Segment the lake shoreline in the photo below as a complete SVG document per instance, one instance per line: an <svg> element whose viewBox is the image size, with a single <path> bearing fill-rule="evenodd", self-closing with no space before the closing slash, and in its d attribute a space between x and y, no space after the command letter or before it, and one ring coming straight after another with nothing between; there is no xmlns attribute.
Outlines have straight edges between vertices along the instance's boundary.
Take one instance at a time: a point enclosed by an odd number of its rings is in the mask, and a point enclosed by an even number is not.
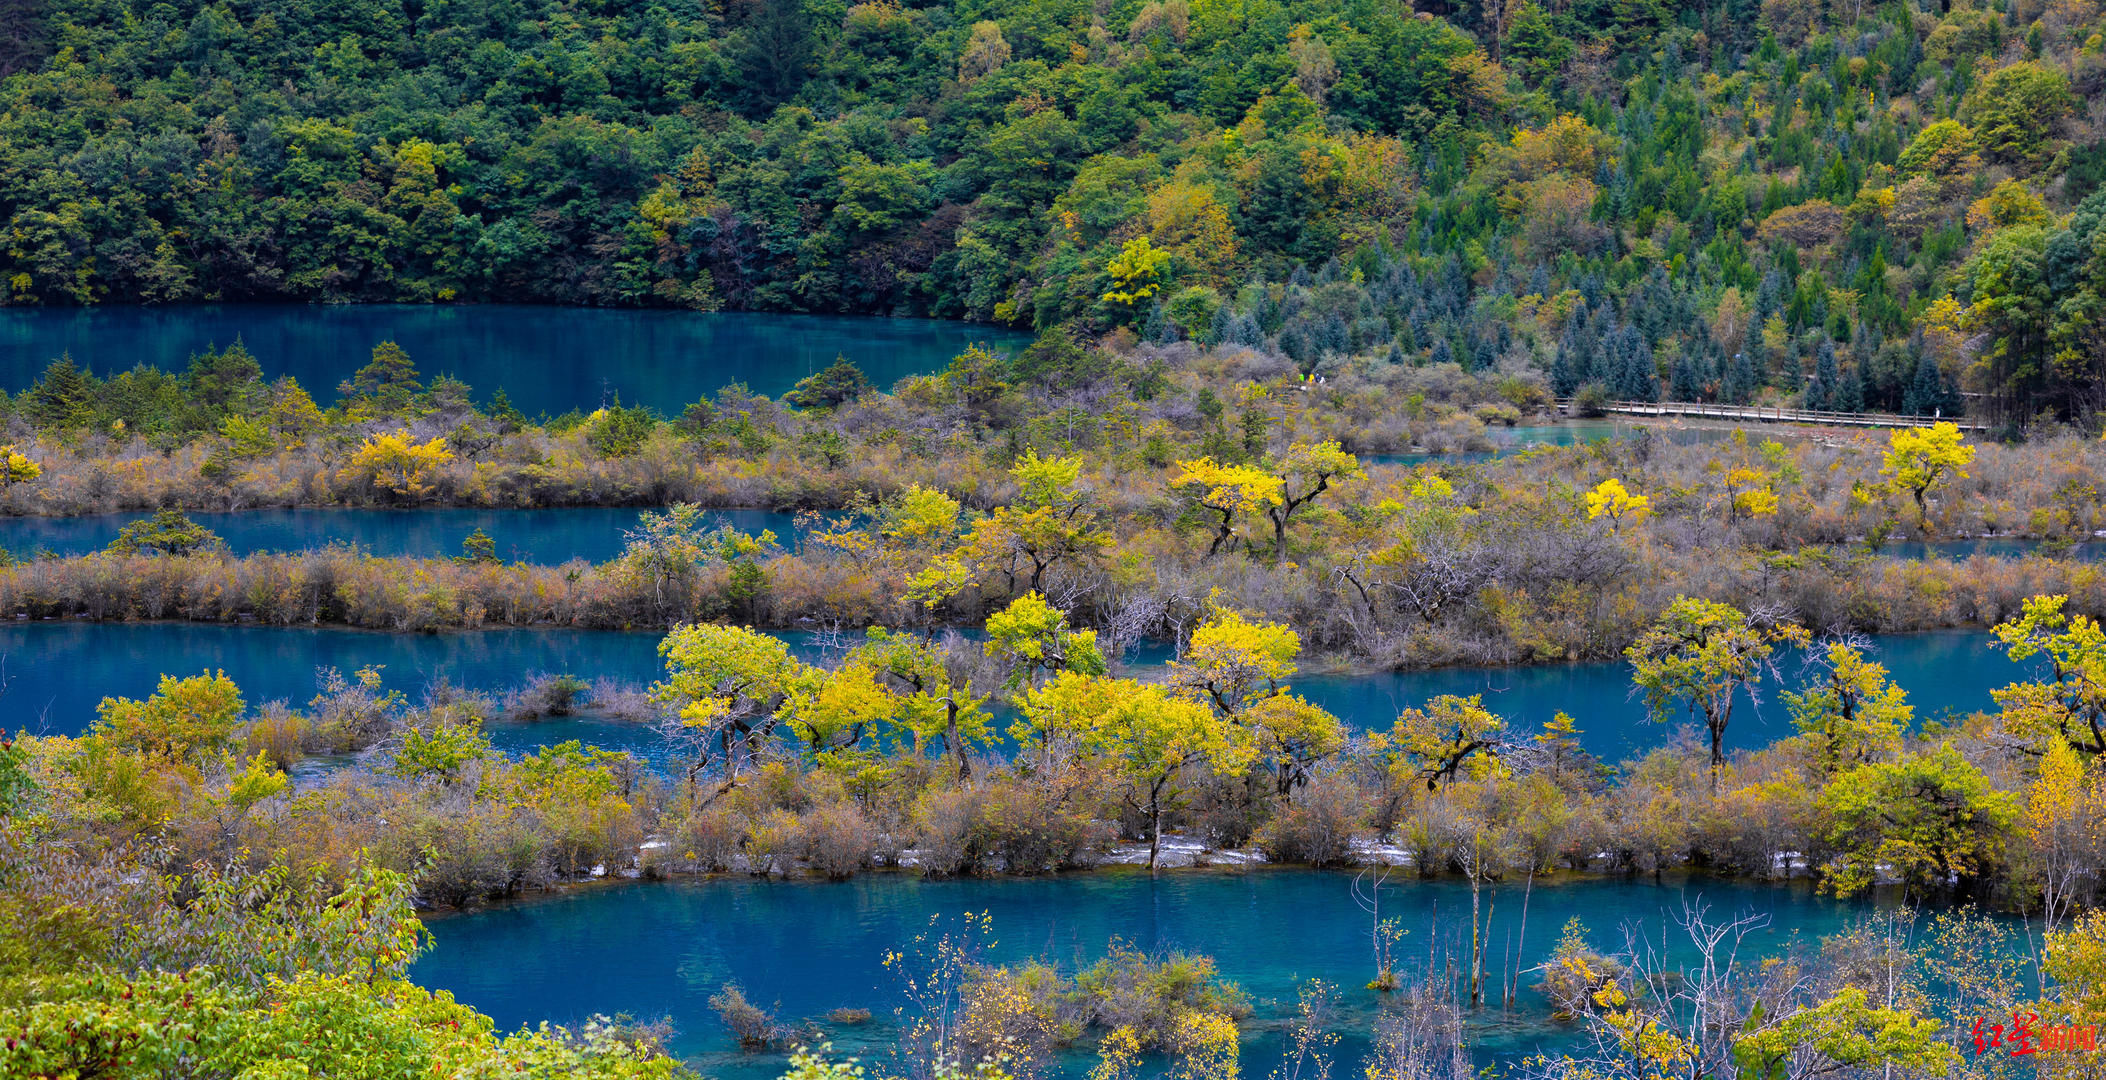
<svg viewBox="0 0 2106 1080"><path fill-rule="evenodd" d="M434 926L498 911L575 898L625 886L705 887L719 884L744 883L791 887L848 888L858 883L1059 881L1113 876L1193 878L1211 875L1236 876L1259 874L1319 875L1349 878L1374 867L1411 871L1410 864L1363 862L1338 867L1271 861L1252 848L1223 852L1243 857L1226 861L1162 864L1153 869L1142 863L1109 860L1045 872L989 872L941 875L924 873L911 866L876 866L847 877L832 877L812 871L794 875L739 870L611 872L566 879L505 897L481 899L467 906L439 906L418 897L418 918ZM1539 871L1528 888L1550 889L1577 884L1629 883L1659 887L1671 879L1710 879L1724 885L1789 890L1819 896L1818 876L1801 868L1780 879L1735 874L1727 870L1686 864L1651 870L1581 870L1562 868ZM1425 875L1408 871L1388 880L1386 888L1402 888L1463 880L1456 872L1449 871ZM1866 901L1877 905L1892 899L1890 888L1883 886ZM1118 844L1119 850L1146 855L1146 842ZM1523 888L1525 883L1502 881L1491 887L1500 891Z"/></svg>

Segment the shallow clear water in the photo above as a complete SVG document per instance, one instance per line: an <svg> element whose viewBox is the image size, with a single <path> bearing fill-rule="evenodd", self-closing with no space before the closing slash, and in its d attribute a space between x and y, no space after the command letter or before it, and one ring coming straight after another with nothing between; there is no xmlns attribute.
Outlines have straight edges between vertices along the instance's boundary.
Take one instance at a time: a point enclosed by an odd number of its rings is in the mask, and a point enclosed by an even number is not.
<svg viewBox="0 0 2106 1080"><path fill-rule="evenodd" d="M1489 451L1426 452L1362 455L1363 462L1378 464L1465 463L1486 461L1531 448L1546 446L1570 446L1637 437L1645 432L1672 445L1698 445L1729 440L1736 429L1729 427L1675 427L1637 424L1606 420L1576 420L1554 423L1485 428L1484 435L1497 448ZM1751 429L1751 439L1760 434L1760 429Z"/></svg>
<svg viewBox="0 0 2106 1080"><path fill-rule="evenodd" d="M278 305L103 306L81 309L0 307L0 387L12 392L28 386L50 361L68 352L80 363L105 376L143 363L181 372L192 354L241 339L270 378L289 373L325 405L382 340L396 340L426 376L443 373L465 380L483 401L501 386L527 415L591 409L613 397L671 413L733 381L774 397L842 355L857 363L876 385L888 387L903 376L937 370L973 342L1008 351L1028 341L1021 335L987 326L930 320L574 308L546 306Z"/></svg>
<svg viewBox="0 0 2106 1080"><path fill-rule="evenodd" d="M761 1006L779 1005L782 1020L820 1019L834 1007L869 1008L871 1024L825 1030L838 1052L881 1063L896 1035L894 1010L904 1004L897 979L880 961L939 918L950 928L965 911L991 914L996 942L986 958L1003 963L1041 957L1071 971L1102 956L1113 937L1148 952L1180 950L1207 955L1252 997L1257 1011L1246 1029L1243 1075L1266 1076L1279 1060L1278 1020L1292 1010L1299 984L1318 977L1341 989L1339 1076L1357 1075L1380 996L1362 988L1372 975L1367 916L1353 903L1348 874L1264 868L1256 871L1096 872L1043 878L928 881L897 875L868 875L843 883L775 882L736 878L670 883L625 882L431 921L436 947L416 964L412 976L494 1016L501 1027L580 1020L596 1012L672 1018L680 1030L673 1048L719 1080L773 1080L781 1058L740 1054L706 1002L725 982L737 982ZM1775 952L1795 930L1807 941L1836 931L1864 908L1819 897L1802 886L1769 886L1670 876L1665 881L1582 879L1538 883L1529 896L1525 934L1519 883L1491 891L1488 973L1508 962L1530 969L1548 957L1567 918L1582 917L1599 948L1617 948L1625 925L1641 926L1655 942L1688 900L1707 903L1713 917L1762 912L1772 921L1748 943L1752 952ZM1384 915L1398 917L1408 932L1397 952L1411 971L1463 966L1467 953L1469 889L1457 880L1401 880L1384 891ZM1574 1029L1550 1023L1533 975L1524 975L1517 1009L1486 1008L1471 1025L1478 1058L1486 1063L1568 1043ZM1090 1062L1078 1053L1060 1071L1077 1076Z"/></svg>
<svg viewBox="0 0 2106 1080"><path fill-rule="evenodd" d="M265 509L220 513L193 512L187 516L220 537L235 555L312 550L335 544L352 544L378 556L449 557L460 554L462 541L479 529L494 540L500 559L554 565L576 558L605 563L623 551L623 531L636 528L642 508L583 507L558 509ZM0 517L0 547L22 559L47 551L67 556L107 548L124 525L149 516L141 512L62 518L38 517ZM794 549L800 537L795 514L757 509L712 510L712 526L727 526L748 532L773 531L781 544Z"/></svg>
<svg viewBox="0 0 2106 1080"><path fill-rule="evenodd" d="M360 630L163 623L97 623L54 621L0 625L0 726L70 734L84 729L103 695L143 697L153 691L159 673L185 675L211 669L227 671L252 704L279 698L299 705L314 696L317 668L383 665L386 684L416 695L434 680L495 692L516 688L537 672L644 685L662 676L655 632L505 629L437 634L391 634ZM1302 676L1295 689L1356 726L1386 728L1399 712L1443 693L1478 694L1520 734L1532 734L1562 709L1577 718L1585 748L1612 761L1665 740L1676 725L1655 725L1632 694L1625 664L1587 664ZM1989 692L2028 673L1988 646L1987 635L1957 631L1878 637L1872 654L1910 694L1919 721L1991 707ZM512 751L579 736L651 756L657 741L637 726L589 718L495 727L492 737ZM1789 719L1771 684L1759 704L1742 699L1726 738L1733 749L1762 745L1792 733ZM835 643L810 634L786 634L807 658L822 660ZM1161 647L1136 651L1132 659L1143 678L1165 657ZM1782 664L1790 686L1802 678L1796 658Z"/></svg>
<svg viewBox="0 0 2106 1080"><path fill-rule="evenodd" d="M1904 560L1941 560L1960 561L1976 555L2006 558L2018 558L2035 554L2085 561L2106 560L2106 543L2092 542L2071 544L2065 548L2039 540L2023 538L1999 537L1926 542L1914 541L1888 543L1878 549L1878 555Z"/></svg>

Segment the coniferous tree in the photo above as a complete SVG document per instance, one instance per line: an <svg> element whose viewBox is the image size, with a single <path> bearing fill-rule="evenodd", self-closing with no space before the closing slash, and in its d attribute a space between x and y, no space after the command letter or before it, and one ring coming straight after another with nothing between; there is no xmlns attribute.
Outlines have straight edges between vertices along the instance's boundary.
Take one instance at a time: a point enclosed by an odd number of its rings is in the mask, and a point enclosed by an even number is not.
<svg viewBox="0 0 2106 1080"><path fill-rule="evenodd" d="M1152 305L1142 328L1142 338L1151 343L1160 345L1174 342L1177 338L1177 332L1170 319L1160 297Z"/></svg>
<svg viewBox="0 0 2106 1080"><path fill-rule="evenodd" d="M1853 364L1843 373L1831 398L1830 407L1836 411L1856 413L1864 411L1864 391L1859 364Z"/></svg>
<svg viewBox="0 0 2106 1080"><path fill-rule="evenodd" d="M1959 411L1956 396L1949 393L1936 360L1922 349L1920 339L1910 344L1916 360L1914 374L1905 391L1902 409L1905 414L1920 416L1951 416Z"/></svg>
<svg viewBox="0 0 2106 1080"><path fill-rule="evenodd" d="M1670 400L1686 402L1694 402L1700 399L1700 390L1693 357L1686 352L1677 356L1671 369Z"/></svg>
<svg viewBox="0 0 2106 1080"><path fill-rule="evenodd" d="M1835 348L1832 340L1824 339L1817 348L1814 377L1804 390L1803 407L1812 410L1830 410L1835 408L1834 397L1839 388L1840 376Z"/></svg>
<svg viewBox="0 0 2106 1080"><path fill-rule="evenodd" d="M91 420L95 382L92 375L82 370L67 352L49 364L39 381L21 396L20 407L24 415L38 428L53 430L76 428Z"/></svg>
<svg viewBox="0 0 2106 1080"><path fill-rule="evenodd" d="M1728 369L1723 394L1726 401L1733 404L1747 404L1753 401L1760 388L1760 382L1752 359L1746 349L1735 354Z"/></svg>

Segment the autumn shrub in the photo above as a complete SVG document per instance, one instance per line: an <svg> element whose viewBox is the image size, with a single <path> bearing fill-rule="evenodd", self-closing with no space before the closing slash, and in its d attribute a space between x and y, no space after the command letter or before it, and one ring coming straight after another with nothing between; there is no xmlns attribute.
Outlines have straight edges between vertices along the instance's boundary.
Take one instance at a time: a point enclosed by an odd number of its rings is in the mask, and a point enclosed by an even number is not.
<svg viewBox="0 0 2106 1080"><path fill-rule="evenodd" d="M1173 1047L1178 1024L1186 1015L1197 1012L1241 1019L1253 1010L1247 994L1234 984L1220 979L1211 958L1180 953L1152 956L1116 940L1104 957L1075 975L1073 993L1088 1023L1104 1030L1129 1029L1135 1033L1143 1048Z"/></svg>
<svg viewBox="0 0 2106 1080"><path fill-rule="evenodd" d="M524 889L545 885L554 879L542 843L528 823L501 807L463 801L434 807L400 806L388 824L383 851L388 862L415 870L419 894L432 904L459 908L478 901L512 896Z"/></svg>
<svg viewBox="0 0 2106 1080"><path fill-rule="evenodd" d="M960 993L960 1010L955 1041L965 1060L1006 1060L1014 1077L1038 1077L1057 1052L1073 1044L1088 1027L1088 1018L1068 981L1050 964L1033 960L1013 967L978 966L970 972Z"/></svg>
<svg viewBox="0 0 2106 1080"><path fill-rule="evenodd" d="M982 798L978 789L971 787L931 787L922 792L912 810L915 855L921 872L934 876L948 876L974 871L976 858L974 829L981 813Z"/></svg>
<svg viewBox="0 0 2106 1080"><path fill-rule="evenodd" d="M1564 926L1559 942L1548 961L1542 965L1536 989L1549 1000L1555 1017L1567 1020L1594 1013L1597 1007L1594 995L1621 979L1626 969L1622 963L1599 952L1588 941L1585 927L1578 916L1572 916Z"/></svg>
<svg viewBox="0 0 2106 1080"><path fill-rule="evenodd" d="M722 803L705 806L682 805L675 810L664 833L664 848L653 850L664 854L653 863L705 872L733 870L748 830L747 820L731 807Z"/></svg>
<svg viewBox="0 0 2106 1080"><path fill-rule="evenodd" d="M749 872L763 876L775 875L786 876L797 870L798 861L808 849L805 825L797 813L780 808L767 812L753 822L749 829L745 849Z"/></svg>
<svg viewBox="0 0 2106 1080"><path fill-rule="evenodd" d="M574 877L589 873L606 873L633 865L645 833L642 817L630 802L610 796L579 800L561 798L544 800L535 813L533 824L546 859L558 874Z"/></svg>
<svg viewBox="0 0 2106 1080"><path fill-rule="evenodd" d="M778 1045L787 1034L786 1029L777 1022L775 1013L752 1004L745 996L741 987L735 983L727 983L708 999L708 1004L734 1036L742 1049L750 1052L768 1049Z"/></svg>
<svg viewBox="0 0 2106 1080"><path fill-rule="evenodd" d="M593 680L587 697L593 714L613 719L632 722L646 722L658 719L664 711L653 697L648 687L618 681L604 676Z"/></svg>
<svg viewBox="0 0 2106 1080"><path fill-rule="evenodd" d="M830 803L813 808L802 817L806 859L811 870L836 880L849 878L873 863L881 838L878 830L854 803Z"/></svg>
<svg viewBox="0 0 2106 1080"><path fill-rule="evenodd" d="M316 737L316 730L307 716L289 708L283 702L268 702L260 709L256 719L248 724L243 732L244 754L250 757L260 752L280 768L288 770L308 752Z"/></svg>
<svg viewBox="0 0 2106 1080"><path fill-rule="evenodd" d="M1307 864L1320 867L1341 866L1351 862L1352 840L1363 816L1357 791L1336 782L1317 782L1298 793L1292 802L1281 805L1271 819L1258 829L1254 841L1271 861Z"/></svg>
<svg viewBox="0 0 2106 1080"><path fill-rule="evenodd" d="M569 674L536 673L528 676L524 685L506 693L503 700L502 715L507 720L527 720L549 717L570 716L578 710L586 699L589 687L585 680Z"/></svg>
<svg viewBox="0 0 2106 1080"><path fill-rule="evenodd" d="M1078 866L1087 852L1103 847L1110 840L1101 827L1073 804L1065 792L1020 779L989 784L976 808L971 834L975 868L1018 874L1044 873Z"/></svg>
<svg viewBox="0 0 2106 1080"><path fill-rule="evenodd" d="M1217 776L1206 770L1191 770L1186 780L1185 805L1174 819L1214 849L1233 849L1246 847L1274 809L1271 791L1244 775ZM1147 834L1146 818L1136 808L1121 805L1121 832L1128 837L1145 838Z"/></svg>

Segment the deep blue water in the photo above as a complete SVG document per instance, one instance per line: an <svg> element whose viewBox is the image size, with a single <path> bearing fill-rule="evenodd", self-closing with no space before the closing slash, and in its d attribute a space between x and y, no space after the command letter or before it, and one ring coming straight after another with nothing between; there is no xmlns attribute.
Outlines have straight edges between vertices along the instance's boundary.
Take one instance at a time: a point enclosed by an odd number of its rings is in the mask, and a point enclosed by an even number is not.
<svg viewBox="0 0 2106 1080"><path fill-rule="evenodd" d="M479 528L494 539L501 559L554 565L576 558L603 563L621 554L624 531L635 527L644 508L578 507L533 510L449 508L402 509L280 508L225 512L193 512L187 516L217 534L234 554L312 550L334 544L353 544L379 556L444 557L459 554L461 541ZM150 515L139 512L71 517L0 517L0 548L24 559L46 551L69 556L102 549L115 539L122 526ZM1964 559L1975 554L2016 558L2044 549L2041 540L2001 537L1950 541L1888 543L1878 550L1880 555L1900 559ZM751 532L772 530L782 544L795 550L802 536L795 513L746 508L711 511L713 522ZM2088 560L2106 559L2106 543L2084 543L2071 546L2061 557ZM1455 460L1458 456L1420 455L1425 459ZM1845 551L1863 550L1859 545L1845 545Z"/></svg>
<svg viewBox="0 0 2106 1080"><path fill-rule="evenodd" d="M1621 662L1499 668L1466 667L1350 675L1305 675L1293 682L1296 690L1339 716L1369 726L1385 727L1398 713L1439 694L1482 695L1487 708L1507 718L1510 732L1533 735L1561 709L1577 719L1585 748L1612 761L1660 742L1689 719L1681 716L1665 725L1650 721L1642 702L1632 694L1629 667ZM1991 708L1990 692L2031 673L1990 647L1988 635L1965 630L1874 637L1869 657L1887 666L1892 679L1908 691L1918 722ZM1762 746L1795 732L1778 690L1796 689L1806 676L1802 657L1794 653L1779 660L1784 683L1765 681L1755 702L1744 691L1736 705L1726 737L1729 749Z"/></svg>
<svg viewBox="0 0 2106 1080"><path fill-rule="evenodd" d="M1257 1010L1246 1030L1242 1075L1266 1076L1280 1058L1276 1022L1291 1011L1301 982L1320 977L1341 990L1337 1076L1357 1076L1379 1000L1363 986L1372 976L1368 918L1350 899L1350 874L1269 869L1252 872L1098 872L1044 878L928 881L893 875L867 876L836 884L721 879L695 882L617 884L432 921L436 947L416 964L411 976L492 1015L502 1029L541 1021L578 1022L596 1012L672 1018L679 1029L673 1049L719 1080L771 1080L780 1072L780 1057L740 1054L706 1002L725 982L738 982L756 1004L779 1007L781 1020L819 1019L839 1006L870 1009L873 1023L825 1030L837 1053L882 1066L897 1034L893 1011L904 1004L897 976L880 963L885 950L903 947L939 916L947 928L965 911L991 914L996 942L985 958L1001 963L1041 957L1071 971L1102 956L1113 937L1148 952L1179 950L1207 955L1252 997ZM1743 958L1777 952L1792 931L1809 941L1838 930L1863 907L1821 898L1804 888L1669 877L1665 882L1586 879L1538 883L1529 898L1525 936L1521 931L1522 888L1493 890L1486 980L1509 954L1525 970L1547 959L1566 920L1578 914L1605 951L1620 947L1623 924L1639 925L1655 942L1688 900L1708 903L1713 918L1760 912L1772 921L1745 944ZM1408 932L1396 952L1410 971L1466 965L1469 895L1459 880L1403 881L1384 891L1383 915L1398 917ZM1490 1006L1470 1027L1481 1063L1569 1043L1574 1029L1550 1023L1533 975L1523 975L1520 1003L1510 1015ZM1079 1076L1091 1059L1077 1053L1058 1072Z"/></svg>
<svg viewBox="0 0 2106 1080"><path fill-rule="evenodd" d="M635 528L643 509L586 507L557 509L265 509L220 513L189 513L189 518L215 533L238 555L267 551L292 552L352 543L378 556L447 557L460 554L462 541L479 528L495 540L499 556L505 560L557 565L576 557L601 563L617 557L624 548L623 531ZM0 517L0 547L23 559L46 550L67 556L106 548L125 524L150 516L141 512L64 518L38 517ZM712 523L751 532L772 530L781 544L794 549L799 538L795 514L757 509L713 510Z"/></svg>
<svg viewBox="0 0 2106 1080"><path fill-rule="evenodd" d="M517 687L538 672L642 685L661 677L657 633L532 629L401 635L359 630L162 623L98 623L55 621L0 625L0 711L5 727L71 734L84 729L103 695L143 697L152 692L160 673L187 675L210 669L226 671L253 704L277 698L301 705L314 695L317 668L382 665L386 683L416 696L435 679L496 693ZM1682 720L1666 727L1649 721L1642 703L1631 696L1628 668L1618 662L1503 668L1461 668L1345 675L1304 675L1295 689L1354 725L1385 729L1399 712L1441 693L1484 694L1487 707L1506 717L1516 734L1533 734L1560 709L1576 717L1587 749L1612 761L1663 741ZM1987 635L1961 631L1876 638L1873 655L1910 694L1920 721L1992 707L1988 692L2028 673L1988 646ZM578 736L651 756L656 740L636 726L588 718L497 727L498 743L514 751ZM1759 747L1793 731L1772 683L1759 704L1740 703L1727 736L1730 747ZM788 634L806 658L821 661L835 641ZM1159 647L1133 657L1143 678L1163 656ZM1783 663L1789 686L1801 681L1797 662Z"/></svg>
<svg viewBox="0 0 2106 1080"><path fill-rule="evenodd" d="M145 697L154 691L160 674L189 675L221 669L239 685L251 706L275 699L302 706L315 695L319 670L333 667L347 674L362 666L379 665L386 685L417 697L436 680L495 693L518 687L534 674L572 674L589 680L603 676L642 685L663 675L657 653L658 633L540 629L502 629L440 634L395 634L363 630L168 623L18 622L0 627L0 708L5 728L71 734L84 730L103 696ZM811 634L787 635L808 660L821 660L826 650Z"/></svg>
<svg viewBox="0 0 2106 1080"><path fill-rule="evenodd" d="M395 340L424 375L448 373L469 383L483 401L501 386L527 415L593 408L611 396L671 413L729 383L744 382L755 393L775 396L844 355L882 387L904 376L937 370L975 341L1002 350L1019 348L1025 337L991 327L928 320L520 306L320 305L188 305L166 307L0 308L0 388L19 392L62 353L105 376L142 363L180 372L193 354L241 339L270 378L289 373L325 405L381 340Z"/></svg>

